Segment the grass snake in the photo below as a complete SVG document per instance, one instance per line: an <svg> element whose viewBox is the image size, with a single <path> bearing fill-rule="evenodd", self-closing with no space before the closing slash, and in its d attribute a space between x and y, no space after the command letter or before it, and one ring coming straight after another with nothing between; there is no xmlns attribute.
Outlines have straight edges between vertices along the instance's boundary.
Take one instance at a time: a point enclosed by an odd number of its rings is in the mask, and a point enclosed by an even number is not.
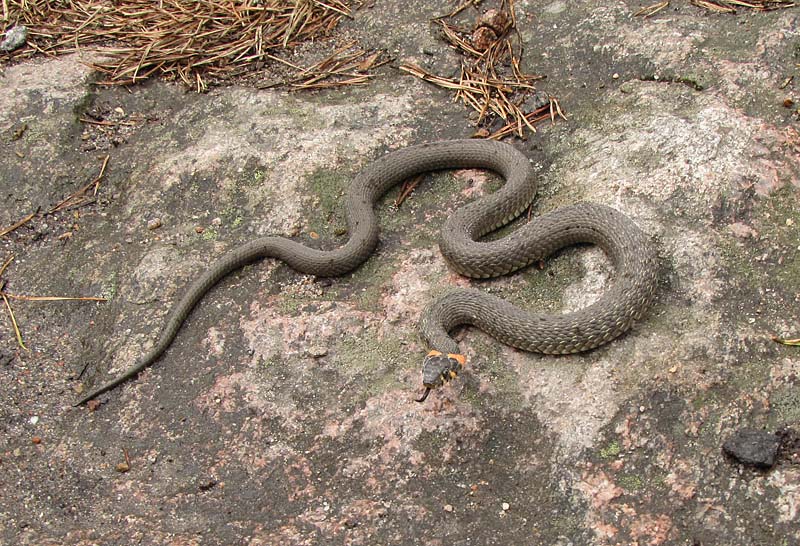
<svg viewBox="0 0 800 546"><path fill-rule="evenodd" d="M509 223L527 209L535 197L536 184L528 157L509 144L483 140L452 140L412 146L392 152L372 163L355 178L348 191L345 205L350 237L344 245L331 251L315 250L288 238L273 236L259 238L229 250L194 281L174 307L155 345L127 371L84 396L76 405L82 404L126 381L156 361L171 344L188 315L209 290L228 274L256 260L269 257L281 260L299 272L322 277L337 277L357 268L373 253L379 241L379 228L373 207L390 188L416 175L438 170L479 168L494 171L506 180L502 188L458 209L447 218L441 234L440 249L447 262L457 273L474 278L486 278L508 274L545 258L561 248L578 243L596 243L608 254L617 272L612 283L596 302L577 311L561 314L543 314L523 310L502 299L474 289L455 289L433 302L423 313L419 329L432 350L423 362L424 399L431 390L456 376L465 361L450 333L459 325L473 325L506 344L527 351L549 354L566 354L589 350L608 342L629 329L651 303L657 285L657 257L651 241L627 216L607 206L585 203L566 206L534 219L508 235L493 241L479 241L485 235Z"/></svg>

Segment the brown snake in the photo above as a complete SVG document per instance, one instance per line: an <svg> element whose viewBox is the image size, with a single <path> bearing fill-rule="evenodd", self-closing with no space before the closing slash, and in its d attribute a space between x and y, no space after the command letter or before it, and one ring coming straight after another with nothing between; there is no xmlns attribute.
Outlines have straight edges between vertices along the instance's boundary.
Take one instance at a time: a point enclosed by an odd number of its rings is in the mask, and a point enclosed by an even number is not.
<svg viewBox="0 0 800 546"><path fill-rule="evenodd" d="M504 343L523 350L551 354L565 354L589 350L610 341L630 328L652 301L657 285L657 258L652 242L627 216L606 206L584 203L564 207L535 219L499 240L478 241L481 237L510 222L524 211L535 197L536 185L528 158L510 145L487 140L454 140L418 145L394 151L375 161L357 176L347 192L346 208L350 237L345 245L330 251L315 250L285 237L262 237L230 250L195 280L172 311L155 346L125 373L85 395L76 405L82 404L133 377L156 361L170 345L190 312L214 285L231 272L258 259L269 257L280 259L299 272L324 277L336 277L357 268L374 252L380 236L373 206L390 188L417 174L447 169L484 168L500 174L507 181L500 190L467 204L448 217L441 234L440 250L452 269L465 276L485 278L508 274L546 257L564 247L578 243L593 243L603 248L616 268L615 278L603 295L594 303L577 311L558 315L527 312L497 297L472 289L455 289L432 303L422 316L421 333L433 350L423 365L424 398L428 392L456 375L464 361L450 332L459 325L472 324Z"/></svg>

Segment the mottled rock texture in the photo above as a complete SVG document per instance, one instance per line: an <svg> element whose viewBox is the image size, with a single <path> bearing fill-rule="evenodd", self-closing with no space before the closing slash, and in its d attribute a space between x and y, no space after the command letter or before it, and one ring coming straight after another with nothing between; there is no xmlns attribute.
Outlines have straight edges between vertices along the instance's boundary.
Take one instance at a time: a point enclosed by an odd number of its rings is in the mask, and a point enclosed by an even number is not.
<svg viewBox="0 0 800 546"><path fill-rule="evenodd" d="M81 384L96 385L127 367L153 342L171 304L188 281L225 250L261 234L280 233L325 249L345 241L341 194L355 172L386 151L419 142L471 135L469 114L446 93L385 65L370 86L309 94L222 87L200 96L156 80L128 89L99 89L79 57L43 58L4 67L0 76L0 226L8 226L38 208L44 211L96 177L107 155L108 166L91 204L37 218L0 240L0 258L16 257L3 274L8 294L105 296L106 303L9 300L28 349L20 349L6 314L0 326L0 372L0 542L11 544L574 545L792 544L800 541L800 470L794 457L779 455L770 472L754 472L727 461L720 446L742 426L770 430L800 425L800 348L777 345L769 336L798 337L800 220L797 213L800 137L797 114L783 102L798 97L799 9L718 15L680 1L651 19L631 16L648 2L517 2L517 16L528 70L547 75L539 89L557 97L569 120L546 124L529 140L512 142L531 157L542 183L534 214L584 199L611 205L631 216L656 242L662 264L657 303L628 335L588 354L554 358L517 352L472 329L458 334L469 363L463 375L420 405L419 365L427 349L414 330L422 307L449 286L473 284L533 309L568 310L593 302L614 272L600 250L574 248L511 278L470 283L449 272L436 247L437 229L454 208L498 184L493 177L479 171L431 175L399 210L387 199L380 207L383 237L377 253L354 274L322 282L268 260L231 275L204 299L163 359L137 379L107 394L97 411L71 407ZM458 60L429 23L441 3L384 0L356 12L345 29L366 44L439 72L457 72ZM129 124L101 134L79 120L91 111Z"/></svg>

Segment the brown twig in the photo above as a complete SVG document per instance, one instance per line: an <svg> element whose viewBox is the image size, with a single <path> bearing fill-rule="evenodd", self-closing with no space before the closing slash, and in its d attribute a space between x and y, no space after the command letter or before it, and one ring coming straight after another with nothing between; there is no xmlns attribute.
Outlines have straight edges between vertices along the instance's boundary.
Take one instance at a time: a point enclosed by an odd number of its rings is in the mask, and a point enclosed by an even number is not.
<svg viewBox="0 0 800 546"><path fill-rule="evenodd" d="M692 4L705 9L719 13L726 13L735 14L736 10L729 6L707 0L690 0Z"/></svg>
<svg viewBox="0 0 800 546"><path fill-rule="evenodd" d="M6 283L5 279L0 278L0 293L0 297L2 297L4 303L8 314L19 346L24 349L28 350L24 343L12 308L4 290ZM0 267L0 276L1 277L11 263L15 259L12 254Z"/></svg>
<svg viewBox="0 0 800 546"><path fill-rule="evenodd" d="M90 182L74 192L49 209L46 214L50 214L67 209L92 203L99 190L100 183L104 176L110 155L106 155L103 161L99 174ZM14 224L0 231L0 237L7 235L25 224L38 215L40 211L39 208ZM85 193L94 186L91 197L86 197Z"/></svg>
<svg viewBox="0 0 800 546"><path fill-rule="evenodd" d="M308 68L302 69L300 73L285 83L294 89L320 89L336 87L346 85L362 85L367 83L372 76L368 71L388 63L388 59L380 61L381 52L370 52L356 47L356 41L348 43L323 60Z"/></svg>
<svg viewBox="0 0 800 546"><path fill-rule="evenodd" d="M776 342L784 345L793 346L800 346L800 338L788 339L790 338L782 338L775 335L770 335L771 339Z"/></svg>
<svg viewBox="0 0 800 546"><path fill-rule="evenodd" d="M0 278L4 272L14 259L14 255L11 255L3 264L0 268ZM0 290L2 290L3 286L0 286Z"/></svg>
<svg viewBox="0 0 800 546"><path fill-rule="evenodd" d="M50 214L72 207L86 204L87 200L85 193L94 186L92 194L94 197L98 192L100 183L103 177L110 157L110 155L106 155L103 161L99 174L91 181L71 194L49 209L47 214Z"/></svg>
<svg viewBox="0 0 800 546"><path fill-rule="evenodd" d="M120 126L136 126L136 123L128 121L123 121L115 122L103 120L94 120L82 117L78 121L92 125L103 126L109 126L113 127Z"/></svg>
<svg viewBox="0 0 800 546"><path fill-rule="evenodd" d="M9 299L29 301L107 301L106 298L96 297L76 297L54 296L31 296L11 294L5 291L6 281L0 278L0 296L3 301L13 327L18 344L22 349L29 350L25 345L15 316L12 308L10 304ZM14 259L13 254L0 267L0 277L5 272Z"/></svg>
<svg viewBox="0 0 800 546"><path fill-rule="evenodd" d="M28 222L38 214L39 210L38 208L37 210L29 214L17 222L10 226L0 231L0 238L14 231Z"/></svg>
<svg viewBox="0 0 800 546"><path fill-rule="evenodd" d="M3 300L11 321L15 334L18 344L21 348L25 350L29 350L24 343L12 308L5 293L2 291L0 291L0 296Z"/></svg>
<svg viewBox="0 0 800 546"><path fill-rule="evenodd" d="M746 1L740 0L690 0L691 4L713 12L727 14L736 14L736 7L746 8L758 11L768 11L793 7L798 4L793 0L750 0ZM642 8L634 12L634 16L651 17L665 9L669 6L670 1L661 1L656 3Z"/></svg>
<svg viewBox="0 0 800 546"><path fill-rule="evenodd" d="M29 301L97 301L104 302L108 300L102 297L76 297L54 296L30 296L5 293L8 298Z"/></svg>
<svg viewBox="0 0 800 546"><path fill-rule="evenodd" d="M652 5L644 7L635 12L633 16L650 17L665 9L669 6L669 0L666 1L662 1Z"/></svg>
<svg viewBox="0 0 800 546"><path fill-rule="evenodd" d="M541 107L523 116L528 124L531 126L536 123L549 119L554 120L553 107L558 102L551 98L550 104ZM511 134L517 133L519 129L518 122L514 120L488 136L489 139L498 140ZM560 118L564 116L559 113Z"/></svg>
<svg viewBox="0 0 800 546"><path fill-rule="evenodd" d="M423 178L422 174L407 180L402 185L400 193L395 201L395 207L399 208L404 201L409 197L414 190L419 184Z"/></svg>

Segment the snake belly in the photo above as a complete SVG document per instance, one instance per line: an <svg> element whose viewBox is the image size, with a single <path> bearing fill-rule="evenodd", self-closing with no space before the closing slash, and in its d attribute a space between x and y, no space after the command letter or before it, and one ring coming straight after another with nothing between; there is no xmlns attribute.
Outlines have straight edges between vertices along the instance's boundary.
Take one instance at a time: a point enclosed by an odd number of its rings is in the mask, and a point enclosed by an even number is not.
<svg viewBox="0 0 800 546"><path fill-rule="evenodd" d="M130 379L155 362L171 344L188 315L209 290L229 273L262 258L277 258L301 273L333 278L359 267L376 250L380 231L373 206L391 188L409 178L423 173L448 169L482 168L494 171L506 180L501 189L466 205L449 217L441 233L440 248L446 260L457 272L471 277L484 278L507 274L543 258L565 246L582 242L596 243L608 253L618 273L612 285L598 301L581 311L559 315L539 314L522 310L503 300L472 289L454 290L434 302L423 314L420 331L434 349L457 354L458 346L448 333L461 324L473 324L499 340L520 349L548 353L568 353L592 349L623 333L644 311L654 296L656 281L656 256L648 237L625 215L608 207L586 203L562 208L532 221L505 238L489 242L477 241L484 235L510 222L529 206L536 194L536 185L528 157L509 144L483 140L452 140L412 146L392 152L373 162L354 179L345 198L349 238L343 246L329 251L316 250L284 237L261 237L228 251L195 280L173 308L155 345L127 371L84 396L76 405L84 403Z"/></svg>

